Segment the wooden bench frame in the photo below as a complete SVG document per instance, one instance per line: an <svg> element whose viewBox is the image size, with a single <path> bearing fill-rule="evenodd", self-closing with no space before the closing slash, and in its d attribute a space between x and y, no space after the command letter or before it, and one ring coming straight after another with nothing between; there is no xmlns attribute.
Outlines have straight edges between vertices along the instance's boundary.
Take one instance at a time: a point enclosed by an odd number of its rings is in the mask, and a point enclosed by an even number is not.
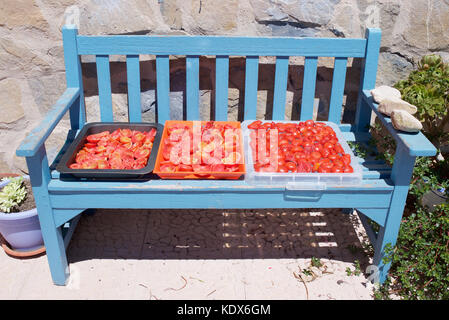
<svg viewBox="0 0 449 320"><path fill-rule="evenodd" d="M79 36L76 26L68 25L62 29L66 71L67 89L41 122L24 140L16 153L26 158L53 281L56 285L66 285L70 273L65 250L81 213L88 208L282 208L342 208L356 209L375 249L374 264L379 267L378 280L385 282L390 264L382 262L387 244L395 245L416 156L434 156L437 151L422 133L413 134L398 132L392 127L391 120L379 113L369 91L375 86L381 35L380 29L367 29L364 39L211 37L197 36ZM283 185L251 185L244 181L180 181L166 180L101 182L89 181L62 181L54 167L65 149L85 123L85 110L80 55L96 55L101 121L113 121L109 59L109 55L126 55L129 114L129 122L141 122L139 54L156 54L157 82L157 121L162 124L170 118L169 105L169 55L186 55L186 120L199 120L199 55L216 55L215 120L227 120L229 56L246 56L246 67L244 108L244 119L256 119L259 56L276 56L273 107L273 120L284 120L289 56L305 56L304 82L300 116L301 120L312 119L318 57L335 57L332 91L330 100L329 119L339 125L347 140L365 142L369 139L368 128L373 110L398 144L393 169L375 159L359 159L364 169L363 182L359 185L340 187L329 187L325 190L292 190ZM363 58L359 97L354 124L340 124L347 62L348 57ZM49 166L44 143L58 123L68 111L70 115L71 127L65 144L53 164ZM369 226L368 218L381 226L377 233Z"/></svg>

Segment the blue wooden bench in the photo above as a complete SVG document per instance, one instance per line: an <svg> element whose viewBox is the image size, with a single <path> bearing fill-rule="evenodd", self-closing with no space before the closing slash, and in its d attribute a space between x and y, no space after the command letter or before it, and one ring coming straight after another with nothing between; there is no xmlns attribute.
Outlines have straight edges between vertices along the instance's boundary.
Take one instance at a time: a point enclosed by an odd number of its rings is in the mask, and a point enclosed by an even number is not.
<svg viewBox="0 0 449 320"><path fill-rule="evenodd" d="M368 29L364 39L288 38L263 38L196 36L79 36L76 27L68 25L62 29L66 71L67 89L42 121L25 139L16 154L26 158L41 225L53 282L58 285L65 285L70 274L65 250L81 213L88 208L287 208L356 208L375 250L374 262L379 268L379 281L384 282L390 266L382 261L387 243L395 245L416 156L433 156L437 151L422 133L412 134L396 132L390 120L379 113L369 91L375 86L381 35L380 29ZM66 144L61 151L60 156L85 123L85 110L80 55L95 55L98 77L99 97L102 121L113 121L109 59L110 55L126 55L129 113L129 122L141 122L139 54L156 54L157 82L157 121L162 124L169 119L169 55L186 55L186 120L199 120L199 55L216 56L215 120L227 120L229 56L245 56L246 61L244 108L244 119L256 119L259 56L276 56L273 107L273 120L284 120L289 56L305 56L303 93L300 114L300 120L312 119L318 57L334 57L334 71L328 119L339 125L348 141L367 142L370 136L368 130L373 110L397 142L397 146L393 169L371 158L364 159L358 158L364 169L362 184L342 187L331 186L324 190L294 190L282 185L251 185L243 180L231 181L186 181L166 180L101 182L97 181L63 181L54 169L59 157L49 166L44 143L63 116L69 111L71 124ZM341 124L341 114L348 57L363 58L360 87L354 124ZM369 225L369 218L381 226L376 234Z"/></svg>

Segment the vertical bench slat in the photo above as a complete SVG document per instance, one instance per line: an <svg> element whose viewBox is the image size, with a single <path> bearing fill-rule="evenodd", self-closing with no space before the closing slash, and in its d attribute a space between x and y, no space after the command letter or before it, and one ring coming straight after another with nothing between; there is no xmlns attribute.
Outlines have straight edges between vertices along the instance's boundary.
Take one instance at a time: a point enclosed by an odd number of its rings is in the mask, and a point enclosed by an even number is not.
<svg viewBox="0 0 449 320"><path fill-rule="evenodd" d="M289 56L276 56L275 75L274 91L273 104L273 113L272 120L285 120L285 108L286 98L287 84L288 72Z"/></svg>
<svg viewBox="0 0 449 320"><path fill-rule="evenodd" d="M170 82L169 59L169 55L157 55L156 58L156 73L157 89L156 87L157 95L157 119L158 123L164 124L166 120L170 119L169 93L170 89Z"/></svg>
<svg viewBox="0 0 449 320"><path fill-rule="evenodd" d="M372 110L362 99L363 94L362 90L374 89L376 82L377 66L378 68L379 51L381 40L381 30L376 28L370 28L365 31L365 36L367 39L366 50L366 54L365 58L362 62L362 68L360 86L356 109L355 122L356 131L363 132L368 132L371 120Z"/></svg>
<svg viewBox="0 0 449 320"><path fill-rule="evenodd" d="M186 120L200 120L199 107L199 56L187 56L186 59L186 114Z"/></svg>
<svg viewBox="0 0 449 320"><path fill-rule="evenodd" d="M80 93L79 102L77 105L70 108L70 121L72 130L77 130L82 128L86 122L86 115L82 75L80 57L78 53L77 43L78 31L75 25L65 25L62 29L64 55L66 80L68 88L80 88Z"/></svg>
<svg viewBox="0 0 449 320"><path fill-rule="evenodd" d="M341 120L341 114L343 99L345 83L346 76L347 58L340 57L336 57L334 63L334 68L333 75L331 96L330 101L328 122L329 121L340 124Z"/></svg>
<svg viewBox="0 0 449 320"><path fill-rule="evenodd" d="M259 56L246 56L245 81L245 87L244 110L244 120L256 119L257 109L257 100L258 80Z"/></svg>
<svg viewBox="0 0 449 320"><path fill-rule="evenodd" d="M112 98L111 87L110 68L109 55L97 55L96 58L97 76L99 96L100 112L101 121L106 122L113 122Z"/></svg>
<svg viewBox="0 0 449 320"><path fill-rule="evenodd" d="M301 108L300 120L304 121L313 118L313 108L314 102L316 81L317 67L318 57L306 57L305 60L304 72L303 85Z"/></svg>
<svg viewBox="0 0 449 320"><path fill-rule="evenodd" d="M216 68L215 91L215 121L227 121L228 105L228 90L229 68L229 56L216 56Z"/></svg>
<svg viewBox="0 0 449 320"><path fill-rule="evenodd" d="M128 94L128 102L129 122L141 122L141 106L140 83L139 55L127 55L126 60L127 72Z"/></svg>

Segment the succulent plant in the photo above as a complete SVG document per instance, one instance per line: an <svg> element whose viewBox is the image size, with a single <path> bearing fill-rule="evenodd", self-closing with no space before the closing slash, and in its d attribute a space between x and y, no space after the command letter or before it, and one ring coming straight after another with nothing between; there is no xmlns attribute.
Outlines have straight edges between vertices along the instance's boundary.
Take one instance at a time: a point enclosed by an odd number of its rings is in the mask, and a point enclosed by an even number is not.
<svg viewBox="0 0 449 320"><path fill-rule="evenodd" d="M446 128L449 121L449 64L444 62L441 56L434 54L423 56L418 65L417 69L411 72L407 79L402 80L396 83L395 87L401 91L402 99L418 107L416 117L423 123L423 130L425 134L438 149L448 141L449 133Z"/></svg>
<svg viewBox="0 0 449 320"><path fill-rule="evenodd" d="M18 206L25 200L27 193L25 186L23 184L23 177L19 177L15 178L3 178L2 181L10 180L10 182L5 186L3 188L0 193L0 211L7 213L10 213L13 208Z"/></svg>
<svg viewBox="0 0 449 320"><path fill-rule="evenodd" d="M423 57L421 59L418 64L418 69L421 70L423 69L426 70L432 67L436 67L436 68L440 67L443 63L442 57L438 55L434 54L430 54Z"/></svg>

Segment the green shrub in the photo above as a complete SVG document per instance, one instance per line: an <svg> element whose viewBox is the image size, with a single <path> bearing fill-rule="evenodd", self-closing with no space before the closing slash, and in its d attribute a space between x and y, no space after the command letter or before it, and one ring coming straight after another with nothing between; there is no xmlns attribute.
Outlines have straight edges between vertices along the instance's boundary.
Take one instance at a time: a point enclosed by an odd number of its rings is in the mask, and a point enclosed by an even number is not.
<svg viewBox="0 0 449 320"><path fill-rule="evenodd" d="M416 106L418 110L416 115L423 125L423 131L428 138L440 149L442 142L446 142L449 138L449 133L444 131L444 127L449 123L449 64L443 62L441 56L435 55L427 55L422 58L418 65L417 70L412 71L407 79L399 81L394 86L401 91L402 99Z"/></svg>
<svg viewBox="0 0 449 320"><path fill-rule="evenodd" d="M401 225L397 243L394 249L391 257L392 261L392 266L390 270L390 274L395 280L392 285L390 280L375 293L375 297L379 299L388 299L390 294L394 293L400 296L404 299L449 299L449 204L441 204L434 211L430 212L421 207L408 217L403 220Z"/></svg>

